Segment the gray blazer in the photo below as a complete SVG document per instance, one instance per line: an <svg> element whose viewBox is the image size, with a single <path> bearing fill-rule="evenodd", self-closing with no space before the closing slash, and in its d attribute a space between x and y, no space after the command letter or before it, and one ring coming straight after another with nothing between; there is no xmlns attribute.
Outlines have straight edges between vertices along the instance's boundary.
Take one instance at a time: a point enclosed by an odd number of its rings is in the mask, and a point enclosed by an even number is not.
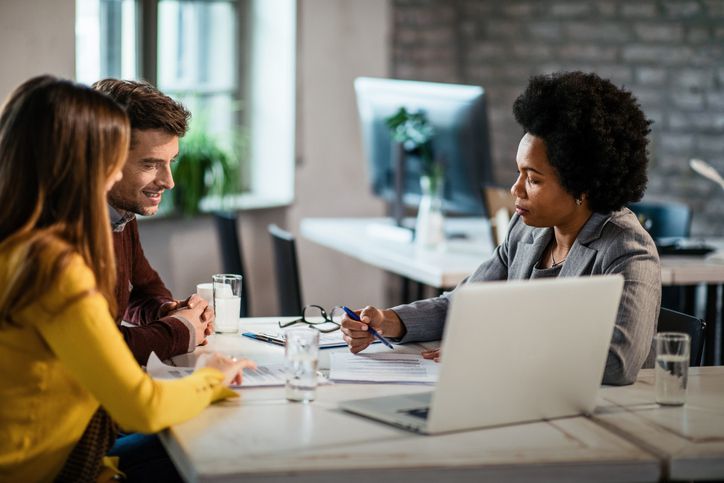
<svg viewBox="0 0 724 483"><path fill-rule="evenodd" d="M625 282L602 383L620 385L634 383L640 367L653 367L653 338L656 328L661 297L661 279L660 262L654 242L631 211L626 209L608 214L594 213L581 230L558 276L563 277L610 274L623 274ZM542 256L553 235L553 228L536 228L525 225L517 214L511 221L506 239L495 251L492 257L480 265L477 270L460 284L493 280L515 280L531 278L533 268ZM441 339L448 308L455 290L437 297L394 307L407 330L400 343Z"/></svg>

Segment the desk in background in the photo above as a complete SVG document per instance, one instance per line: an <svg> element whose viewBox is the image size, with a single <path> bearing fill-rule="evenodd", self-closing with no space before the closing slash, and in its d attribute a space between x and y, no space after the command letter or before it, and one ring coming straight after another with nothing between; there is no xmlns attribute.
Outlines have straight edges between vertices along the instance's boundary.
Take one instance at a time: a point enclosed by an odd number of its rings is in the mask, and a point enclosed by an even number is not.
<svg viewBox="0 0 724 483"><path fill-rule="evenodd" d="M419 251L409 242L397 241L378 236L369 227L392 224L392 220L387 218L308 218L301 221L300 230L303 237L318 244L355 258L365 263L438 289L451 289L475 270L494 251L488 221L478 218L454 218L446 220L446 228L449 232L466 234L468 238L449 240L443 250L432 252ZM666 286L685 286L705 284L707 289L705 319L708 324L705 358L705 365L724 364L724 302L719 294L724 284L724 263L712 261L699 257L663 256L661 260L662 268L662 284ZM724 239L710 240L719 249L724 250Z"/></svg>
<svg viewBox="0 0 724 483"><path fill-rule="evenodd" d="M286 402L283 387L241 390L241 398L213 405L192 420L172 427L161 434L161 439L186 481L334 482L339 481L384 483L403 480L425 482L452 481L591 481L659 481L662 468L661 460L622 436L583 416L432 436L422 436L343 412L336 407L340 400L426 391L430 386L390 384L336 384L318 387L316 401L308 404ZM215 350L255 358L259 363L283 360L283 348L237 335L214 335L207 346L198 348L195 353L175 358L177 365L189 365L202 352ZM258 329L277 322L279 318L242 319L242 329ZM347 348L321 350L320 368L329 368L329 353ZM416 352L422 348L418 343L397 347L397 351ZM378 344L367 350L388 350Z"/></svg>

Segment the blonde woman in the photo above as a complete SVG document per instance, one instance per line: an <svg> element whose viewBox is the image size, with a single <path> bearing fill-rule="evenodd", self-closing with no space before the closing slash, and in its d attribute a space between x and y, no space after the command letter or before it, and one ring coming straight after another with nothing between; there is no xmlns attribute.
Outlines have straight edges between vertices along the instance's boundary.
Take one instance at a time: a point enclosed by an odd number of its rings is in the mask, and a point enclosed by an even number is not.
<svg viewBox="0 0 724 483"><path fill-rule="evenodd" d="M129 122L123 110L104 95L69 81L44 76L31 79L12 92L0 115L0 314L0 481L96 481L116 476L115 462L105 456L116 436L116 422L123 430L152 433L192 417L212 402L236 395L227 386L231 381L240 382L242 369L254 363L215 356L191 376L176 381L156 381L147 376L133 358L115 324L114 282L116 274L105 194L119 178L127 153L130 133Z"/></svg>

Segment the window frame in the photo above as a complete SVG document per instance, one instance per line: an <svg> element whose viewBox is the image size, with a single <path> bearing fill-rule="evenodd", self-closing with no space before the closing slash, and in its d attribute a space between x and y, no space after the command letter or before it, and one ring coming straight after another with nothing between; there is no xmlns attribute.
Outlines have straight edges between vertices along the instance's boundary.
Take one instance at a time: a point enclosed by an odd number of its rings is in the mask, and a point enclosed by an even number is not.
<svg viewBox="0 0 724 483"><path fill-rule="evenodd" d="M261 84L260 79L253 70L255 65L259 65L260 47L264 37L260 37L260 26L255 23L265 15L269 15L269 0L188 0L196 2L228 2L236 5L236 81L232 99L243 101L244 108L233 113L235 124L248 131L249 139L249 151L240 166L241 186L238 194L231 203L234 209L252 209L287 206L294 201L294 182L298 149L297 46L298 15L299 7L296 0L286 0L287 23L282 27L285 35L289 38L287 47L291 48L291 53L288 57L289 63L281 70L285 73L292 72L291 81L282 81L275 86L285 93L288 106L280 113L270 113L266 106L273 98ZM138 79L143 79L154 85L158 85L158 35L159 5L162 0L134 0L136 7L136 70ZM281 115L291 116L291 120L282 119L285 128L286 148L269 149L270 127ZM212 211L217 208L213 202L205 206L202 201L201 211ZM265 119L265 125L252 123L255 119ZM259 146L253 145L260 139ZM257 131L264 131L260 136ZM176 0L181 3L187 0Z"/></svg>

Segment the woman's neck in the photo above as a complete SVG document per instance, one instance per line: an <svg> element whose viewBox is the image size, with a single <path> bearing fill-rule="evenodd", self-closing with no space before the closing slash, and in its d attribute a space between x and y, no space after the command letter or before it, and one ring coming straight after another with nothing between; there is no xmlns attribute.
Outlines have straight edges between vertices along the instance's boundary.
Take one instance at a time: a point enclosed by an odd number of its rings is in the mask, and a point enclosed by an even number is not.
<svg viewBox="0 0 724 483"><path fill-rule="evenodd" d="M554 231L553 250L560 255L567 256L568 252L577 238L581 230L593 213L589 210L584 209L569 221L560 225L554 226ZM559 259L558 255L555 259Z"/></svg>

